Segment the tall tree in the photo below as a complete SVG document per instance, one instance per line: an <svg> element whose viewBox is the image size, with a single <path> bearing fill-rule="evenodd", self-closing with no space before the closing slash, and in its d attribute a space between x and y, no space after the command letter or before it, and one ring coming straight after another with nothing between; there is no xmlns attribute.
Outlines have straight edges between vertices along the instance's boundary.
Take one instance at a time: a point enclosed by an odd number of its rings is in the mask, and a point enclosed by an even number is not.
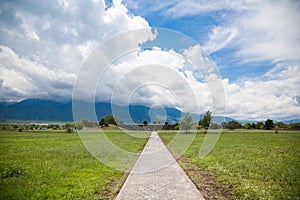
<svg viewBox="0 0 300 200"><path fill-rule="evenodd" d="M193 122L193 116L188 112L189 113L185 113L184 117L182 119L180 124L181 128L185 130L186 132L187 133L189 129L191 129Z"/></svg>
<svg viewBox="0 0 300 200"><path fill-rule="evenodd" d="M265 122L264 127L266 130L270 130L274 128L274 124L273 120L269 119L268 118Z"/></svg>
<svg viewBox="0 0 300 200"><path fill-rule="evenodd" d="M200 119L198 124L206 130L205 133L207 133L207 131L210 125L210 123L212 119L212 113L208 110L201 119Z"/></svg>

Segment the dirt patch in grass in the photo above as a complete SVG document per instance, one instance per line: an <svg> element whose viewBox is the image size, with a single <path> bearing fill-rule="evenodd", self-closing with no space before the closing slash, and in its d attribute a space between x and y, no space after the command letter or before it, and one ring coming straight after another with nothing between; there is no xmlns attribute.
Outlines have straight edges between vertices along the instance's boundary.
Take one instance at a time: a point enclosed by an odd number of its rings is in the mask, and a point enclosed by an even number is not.
<svg viewBox="0 0 300 200"><path fill-rule="evenodd" d="M210 172L199 169L197 166L191 163L189 158L185 155L182 155L178 160L179 163L185 172L190 178L194 183L203 196L206 200L229 200L233 199L231 194L230 193L225 191L225 188L221 187L223 186L217 183L217 177Z"/></svg>

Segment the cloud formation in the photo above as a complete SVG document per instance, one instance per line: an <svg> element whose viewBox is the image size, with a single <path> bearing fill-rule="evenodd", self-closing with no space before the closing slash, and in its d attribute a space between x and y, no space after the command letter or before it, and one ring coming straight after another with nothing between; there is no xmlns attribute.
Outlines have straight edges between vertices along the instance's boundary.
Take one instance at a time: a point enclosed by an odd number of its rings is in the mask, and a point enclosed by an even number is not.
<svg viewBox="0 0 300 200"><path fill-rule="evenodd" d="M300 4L294 1L259 1L254 3L250 3L247 7L240 12L226 15L223 18L223 23L214 27L209 36L209 40L204 44L204 48L211 53L223 48L236 48L235 56L240 59L240 62L267 61L275 62L282 61L300 61L300 51L299 47L300 43L300 29L298 25L300 22Z"/></svg>
<svg viewBox="0 0 300 200"><path fill-rule="evenodd" d="M163 0L158 3L152 3L146 0L137 1L129 0L124 0L131 10L142 10L147 13L155 12L168 18L176 19L186 17L191 17L195 16L197 21L197 16L202 15L211 16L214 20L213 24L208 35L208 40L203 45L204 49L211 53L224 48L236 48L235 56L239 58L243 61L258 61L267 60L273 62L287 60L300 60L300 51L299 47L300 41L300 28L298 24L300 24L300 5L299 1L291 0L280 1L264 0L263 1L257 0L252 1L244 0L239 1L199 0Z"/></svg>
<svg viewBox="0 0 300 200"><path fill-rule="evenodd" d="M287 65L278 64L275 69L254 80L248 79L238 84L234 83L229 83L229 79L224 79L223 82L225 88L226 98L226 108L228 115L238 119L244 119L247 115L247 119L258 120L263 120L269 118L280 120L283 116L291 118L295 117L299 117L300 109L299 99L300 93L299 87L300 83L300 69L299 65L285 66Z"/></svg>
<svg viewBox="0 0 300 200"><path fill-rule="evenodd" d="M129 14L125 6L118 1L114 1L114 5L108 9L103 0L91 1L78 1L58 0L60 1L38 2L33 3L24 1L18 3L5 1L1 3L0 22L1 26L0 33L0 39L1 49L0 54L1 72L0 76L1 82L1 100L19 100L32 97L49 98L58 100L71 98L71 86L74 82L83 61L100 42L119 33L140 28L145 28L149 27L148 22L143 18Z"/></svg>
<svg viewBox="0 0 300 200"><path fill-rule="evenodd" d="M141 28L149 28L149 24L146 19L132 14L127 8L142 9L146 13L160 13L171 20L200 15L211 15L217 23L212 24L206 34L207 39L202 45L211 55L226 50L230 50L230 57L240 64L257 63L261 65L265 62L272 63L274 68L253 79L245 78L232 82L228 76L221 79L226 93L226 109L229 116L239 119L262 119L271 118L276 119L300 117L299 92L300 78L300 51L299 46L300 40L299 15L300 5L297 1L226 1L161 1L155 4L150 1L114 0L111 7L107 7L104 0L80 1L60 0L56 1L38 2L23 1L18 3L6 1L0 4L0 101L21 100L27 98L41 98L57 100L70 100L72 93L73 85L83 62L100 43L120 33ZM209 87L205 82L205 74L197 74L188 67L180 55L174 50L164 51L155 49L129 53L110 66L103 81L103 87L97 88L97 100L110 100L115 85L124 78L120 88L126 95L135 86L140 86L131 97L130 102L156 106L181 106L183 111L196 112L203 112L211 108L211 97ZM145 80L153 80L153 74L146 69L150 66L168 66L165 70L161 67L161 73L159 77L164 80L168 87L153 84L141 85ZM120 48L133 44L138 48L138 44L155 37L151 33L134 37L130 41L120 41ZM196 47L190 49L186 49L183 55L193 57L199 63L202 57L194 54ZM196 103L191 101L187 88L191 88L196 97ZM89 92L89 84L87 79L85 90ZM118 103L123 103L122 96L118 96ZM114 50L102 49L113 54ZM133 70L142 74L137 77ZM167 69L173 69L174 75L170 73ZM139 66L145 67L138 71Z"/></svg>

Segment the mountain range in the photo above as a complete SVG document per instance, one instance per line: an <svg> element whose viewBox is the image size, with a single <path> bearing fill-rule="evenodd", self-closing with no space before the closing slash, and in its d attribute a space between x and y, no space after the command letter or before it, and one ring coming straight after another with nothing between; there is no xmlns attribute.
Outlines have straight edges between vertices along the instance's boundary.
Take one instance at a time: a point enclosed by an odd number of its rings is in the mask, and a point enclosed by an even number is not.
<svg viewBox="0 0 300 200"><path fill-rule="evenodd" d="M14 120L29 121L38 121L69 122L73 121L72 105L72 101L66 102L58 102L50 100L34 99L28 99L18 102L0 102L0 121ZM88 103L80 102L79 106L82 111L82 119L85 118L94 121L85 111L89 107L94 106L96 114L98 120L107 115L114 113L114 115L125 123L142 123L145 121L152 123L159 121L163 124L166 120L170 125L180 121L184 114L184 113L175 108L151 108L146 106L140 105L119 106L106 102L98 102L93 105ZM220 123L224 121L227 122L233 120L232 118L220 116L214 116L214 122ZM202 118L203 114L200 115L192 114L195 122L198 122L200 118ZM292 120L284 121L285 123L296 122L300 122L299 118ZM246 119L245 121L241 121L241 123L247 123ZM81 119L79 115L76 119Z"/></svg>

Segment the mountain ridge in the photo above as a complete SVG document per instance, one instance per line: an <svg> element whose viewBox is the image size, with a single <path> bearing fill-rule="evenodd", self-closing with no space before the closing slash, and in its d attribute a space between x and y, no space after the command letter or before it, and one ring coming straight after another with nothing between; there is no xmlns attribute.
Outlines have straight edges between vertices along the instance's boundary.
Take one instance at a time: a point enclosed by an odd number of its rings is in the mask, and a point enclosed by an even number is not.
<svg viewBox="0 0 300 200"><path fill-rule="evenodd" d="M36 99L26 99L19 102L0 102L0 121L12 120L49 121L64 122L73 121L72 105L72 101L64 102L57 102L52 100ZM180 121L184 113L178 109L169 107L163 108L152 108L147 106L141 105L117 106L108 102L98 102L93 105L88 103L80 102L82 110L82 119L87 118L90 120L88 116L84 111L87 106L95 106L96 115L98 120L107 115L112 114L113 110L117 118L121 119L125 123L142 123L145 121L151 123L159 121L162 123L166 121L171 124L173 124ZM230 117L214 116L214 122L220 123L224 121L227 122L233 120L243 123L253 122L249 120L236 120ZM300 122L300 119L294 119L292 120L281 120L288 125L288 122ZM196 123L203 115L192 114ZM77 119L81 117L78 115Z"/></svg>

